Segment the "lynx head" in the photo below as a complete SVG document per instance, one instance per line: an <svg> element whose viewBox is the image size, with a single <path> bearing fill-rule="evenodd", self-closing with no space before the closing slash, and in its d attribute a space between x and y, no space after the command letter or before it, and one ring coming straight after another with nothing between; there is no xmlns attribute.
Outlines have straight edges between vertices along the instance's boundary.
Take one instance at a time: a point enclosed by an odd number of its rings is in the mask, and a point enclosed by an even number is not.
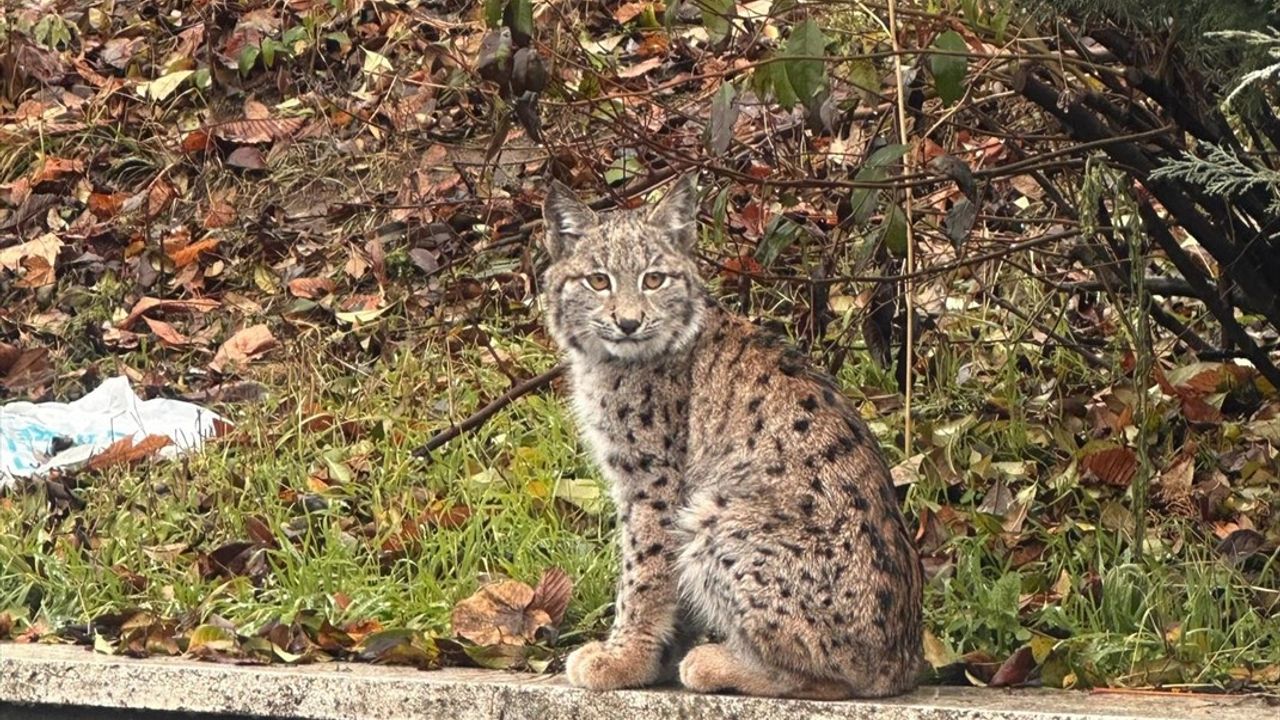
<svg viewBox="0 0 1280 720"><path fill-rule="evenodd" d="M683 349L696 337L701 327L707 301L691 251L697 238L695 177L691 175L679 179L657 205L598 215L563 185L553 182L543 206L546 248L553 260L542 281L549 330L560 346L586 359L642 361Z"/></svg>

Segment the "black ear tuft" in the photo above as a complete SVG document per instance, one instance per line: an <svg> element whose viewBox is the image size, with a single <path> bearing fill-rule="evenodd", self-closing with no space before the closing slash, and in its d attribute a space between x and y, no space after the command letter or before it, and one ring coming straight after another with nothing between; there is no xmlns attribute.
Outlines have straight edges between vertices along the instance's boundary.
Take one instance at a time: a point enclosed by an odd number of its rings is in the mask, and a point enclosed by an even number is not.
<svg viewBox="0 0 1280 720"><path fill-rule="evenodd" d="M598 216L567 187L558 181L553 180L549 185L548 192L542 207L545 226L544 244L553 259L559 259L570 252L573 244L598 222Z"/></svg>
<svg viewBox="0 0 1280 720"><path fill-rule="evenodd" d="M649 224L669 234L677 247L691 249L697 241L697 217L698 201L696 173L689 173L679 177L668 190L665 196L653 207L648 216Z"/></svg>

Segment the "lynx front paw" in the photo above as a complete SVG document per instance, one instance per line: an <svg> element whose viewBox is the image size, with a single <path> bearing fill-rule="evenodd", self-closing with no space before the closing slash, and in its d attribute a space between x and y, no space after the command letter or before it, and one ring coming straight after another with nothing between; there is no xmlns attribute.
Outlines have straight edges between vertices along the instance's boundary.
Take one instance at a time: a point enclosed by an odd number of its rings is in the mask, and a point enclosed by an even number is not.
<svg viewBox="0 0 1280 720"><path fill-rule="evenodd" d="M640 687L654 683L658 678L660 669L657 657L647 648L620 643L606 642L593 642L571 653L566 662L566 674L573 685L594 690L608 690L624 688Z"/></svg>

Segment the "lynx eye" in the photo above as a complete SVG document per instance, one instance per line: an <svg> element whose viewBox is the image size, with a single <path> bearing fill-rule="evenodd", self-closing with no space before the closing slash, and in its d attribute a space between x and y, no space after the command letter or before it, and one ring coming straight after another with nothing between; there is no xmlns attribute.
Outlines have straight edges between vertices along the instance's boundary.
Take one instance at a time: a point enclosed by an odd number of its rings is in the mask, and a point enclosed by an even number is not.
<svg viewBox="0 0 1280 720"><path fill-rule="evenodd" d="M642 280L644 288L650 290L655 290L663 286L666 282L668 275L658 272L649 272L644 275Z"/></svg>
<svg viewBox="0 0 1280 720"><path fill-rule="evenodd" d="M609 289L611 284L609 276L604 273L594 273L584 278L590 288L596 291L601 292Z"/></svg>

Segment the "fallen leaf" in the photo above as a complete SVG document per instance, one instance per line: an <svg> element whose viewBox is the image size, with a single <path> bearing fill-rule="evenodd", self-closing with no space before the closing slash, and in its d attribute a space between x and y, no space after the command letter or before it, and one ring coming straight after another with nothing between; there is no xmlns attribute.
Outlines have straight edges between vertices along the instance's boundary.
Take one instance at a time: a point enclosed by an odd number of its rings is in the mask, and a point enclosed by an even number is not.
<svg viewBox="0 0 1280 720"><path fill-rule="evenodd" d="M1026 682L1031 672L1036 667L1036 663L1031 646L1024 646L1016 651L1004 661L989 682L988 687L1005 687L1021 685Z"/></svg>
<svg viewBox="0 0 1280 720"><path fill-rule="evenodd" d="M529 605L530 609L541 609L547 613L553 624L558 625L563 618L571 597L573 588L573 581L563 570L557 567L552 567L543 572L534 591L534 595Z"/></svg>
<svg viewBox="0 0 1280 720"><path fill-rule="evenodd" d="M144 315L154 311L167 312L205 313L220 307L219 301L209 298L177 299L162 299L144 296L134 306L126 318L116 326L121 329L128 329Z"/></svg>
<svg viewBox="0 0 1280 720"><path fill-rule="evenodd" d="M25 270L24 261L29 258L36 257L41 259L51 267L56 262L56 258L63 245L58 236L52 233L47 233L32 240L9 247L0 250L0 268L16 273Z"/></svg>
<svg viewBox="0 0 1280 720"><path fill-rule="evenodd" d="M164 345L175 348L190 345L190 339L181 333L169 323L143 316L143 319L150 329L161 341Z"/></svg>
<svg viewBox="0 0 1280 720"><path fill-rule="evenodd" d="M180 269L193 263L202 254L216 248L220 241L217 237L209 237L190 244L169 254L169 258L174 264L176 268Z"/></svg>
<svg viewBox="0 0 1280 720"><path fill-rule="evenodd" d="M535 595L534 590L524 583L512 580L505 580L483 586L474 594L458 603L453 610L452 619L453 630L456 635L482 646L499 645L523 645L534 642L541 628L552 626L550 615L543 609L530 607Z"/></svg>
<svg viewBox="0 0 1280 720"><path fill-rule="evenodd" d="M221 139L239 144L260 144L291 136L299 130L306 121L302 118L254 119L250 118L225 123L212 127L212 134Z"/></svg>
<svg viewBox="0 0 1280 720"><path fill-rule="evenodd" d="M621 79L628 79L638 77L643 75L662 65L665 60L661 57L652 57L618 71L617 77Z"/></svg>
<svg viewBox="0 0 1280 720"><path fill-rule="evenodd" d="M87 470L93 471L100 470L113 466L134 464L150 457L163 448L171 444L171 440L167 437L162 435L148 435L135 444L133 436L125 436L88 460L85 466Z"/></svg>
<svg viewBox="0 0 1280 720"><path fill-rule="evenodd" d="M37 348L19 349L0 342L0 385L11 391L18 391L39 385L52 379L55 373L50 362L48 348Z"/></svg>
<svg viewBox="0 0 1280 720"><path fill-rule="evenodd" d="M30 184L32 189L44 183L59 181L83 174L85 170L84 161L77 159L71 159L47 156L31 179Z"/></svg>
<svg viewBox="0 0 1280 720"><path fill-rule="evenodd" d="M434 642L417 631L405 629L393 629L372 633L366 637L360 647L358 654L359 659L378 664L401 665L410 665L424 670L438 666L439 651Z"/></svg>
<svg viewBox="0 0 1280 720"><path fill-rule="evenodd" d="M278 342L265 324L258 324L239 331L221 345L209 365L210 369L221 373L249 363L277 346Z"/></svg>
<svg viewBox="0 0 1280 720"><path fill-rule="evenodd" d="M208 131L204 129L198 129L187 134L183 139L181 143L181 151L186 154L194 154L208 152L213 146L212 137Z"/></svg>
<svg viewBox="0 0 1280 720"><path fill-rule="evenodd" d="M90 194L87 202L88 208L95 217L101 220L106 220L116 216L120 211L128 195L124 193L100 193L96 192Z"/></svg>
<svg viewBox="0 0 1280 720"><path fill-rule="evenodd" d="M202 222L203 227L207 229L214 229L230 225L236 219L236 211L233 204L237 193L233 190L212 193L209 199L209 208Z"/></svg>
<svg viewBox="0 0 1280 720"><path fill-rule="evenodd" d="M1088 454L1080 462L1085 478L1116 487L1124 488L1128 486L1137 472L1138 460L1133 450L1127 447L1112 447Z"/></svg>
<svg viewBox="0 0 1280 720"><path fill-rule="evenodd" d="M288 284L289 292L296 297L317 300L334 292L336 286L333 280L327 278L309 277L292 279Z"/></svg>
<svg viewBox="0 0 1280 720"><path fill-rule="evenodd" d="M229 155L226 161L227 165L247 170L261 170L266 168L265 161L260 151L255 147L246 145L238 148Z"/></svg>

